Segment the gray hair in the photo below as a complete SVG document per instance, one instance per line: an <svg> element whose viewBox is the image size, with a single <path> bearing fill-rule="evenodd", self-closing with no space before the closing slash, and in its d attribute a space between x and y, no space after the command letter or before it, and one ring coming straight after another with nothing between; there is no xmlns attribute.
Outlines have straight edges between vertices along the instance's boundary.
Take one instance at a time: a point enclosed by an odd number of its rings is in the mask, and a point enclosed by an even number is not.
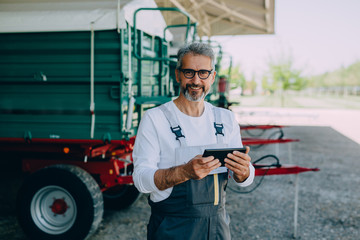
<svg viewBox="0 0 360 240"><path fill-rule="evenodd" d="M176 68L181 70L182 66L182 61L184 56L188 54L196 55L200 55L210 57L211 61L211 66L214 71L215 69L215 55L210 45L200 42L192 42L194 43L189 43L185 45L178 50L177 59L178 59Z"/></svg>

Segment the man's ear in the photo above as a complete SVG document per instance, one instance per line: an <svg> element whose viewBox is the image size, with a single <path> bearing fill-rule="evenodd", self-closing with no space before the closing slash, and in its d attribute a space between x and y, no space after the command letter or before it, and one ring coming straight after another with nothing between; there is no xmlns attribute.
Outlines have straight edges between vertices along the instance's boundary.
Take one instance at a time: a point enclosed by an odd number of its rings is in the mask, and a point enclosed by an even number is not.
<svg viewBox="0 0 360 240"><path fill-rule="evenodd" d="M176 80L179 84L180 83L179 74L179 70L177 69L175 69L175 74Z"/></svg>
<svg viewBox="0 0 360 240"><path fill-rule="evenodd" d="M212 75L213 76L213 80L212 78L211 84L213 84L214 83L217 72L215 70Z"/></svg>

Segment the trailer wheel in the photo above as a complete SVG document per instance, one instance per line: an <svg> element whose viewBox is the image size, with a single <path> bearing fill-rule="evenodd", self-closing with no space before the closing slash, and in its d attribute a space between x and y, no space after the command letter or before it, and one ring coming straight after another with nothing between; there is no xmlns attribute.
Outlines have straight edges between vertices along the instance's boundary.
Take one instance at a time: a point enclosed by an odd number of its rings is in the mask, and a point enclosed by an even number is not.
<svg viewBox="0 0 360 240"><path fill-rule="evenodd" d="M136 188L134 185L120 185L113 187L103 192L103 196L104 200L105 208L110 209L117 210L121 210L126 208L133 204L138 198L140 194L140 193Z"/></svg>
<svg viewBox="0 0 360 240"><path fill-rule="evenodd" d="M25 181L19 192L17 202L17 209L19 222L25 233L32 239L49 239L53 240L68 239L83 239L95 232L102 218L103 212L103 201L102 194L98 185L91 175L84 170L76 166L70 165L55 165L40 170L31 175Z"/></svg>

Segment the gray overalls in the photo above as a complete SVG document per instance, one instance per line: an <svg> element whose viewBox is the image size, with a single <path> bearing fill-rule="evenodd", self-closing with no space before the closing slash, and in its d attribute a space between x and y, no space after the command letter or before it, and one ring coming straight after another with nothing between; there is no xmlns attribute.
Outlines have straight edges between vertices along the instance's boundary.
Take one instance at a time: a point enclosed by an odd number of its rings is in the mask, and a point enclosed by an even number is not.
<svg viewBox="0 0 360 240"><path fill-rule="evenodd" d="M190 180L174 186L172 192L168 198L158 202L154 202L149 199L149 203L151 207L151 215L148 227L148 240L230 240L229 218L225 210L225 190L228 179L228 172L225 170L224 172L212 174L200 180ZM226 147L224 140L223 126L220 117L220 110L215 107L214 110L215 121L214 126L214 132L217 137L217 144L204 146L187 146L185 137L181 132L181 128L174 113L170 112L163 104L160 107L164 113L170 124L171 130L175 135L176 139L180 142L180 146L175 150L176 156L176 165L180 165L186 163L196 155L202 154L205 148L217 148Z"/></svg>

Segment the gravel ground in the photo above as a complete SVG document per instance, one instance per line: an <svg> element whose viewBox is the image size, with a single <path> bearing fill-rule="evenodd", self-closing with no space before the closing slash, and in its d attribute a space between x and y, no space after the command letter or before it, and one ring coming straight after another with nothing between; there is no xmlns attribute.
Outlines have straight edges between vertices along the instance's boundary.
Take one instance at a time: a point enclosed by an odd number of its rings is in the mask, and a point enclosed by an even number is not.
<svg viewBox="0 0 360 240"><path fill-rule="evenodd" d="M279 157L282 164L295 164L300 166L312 168L316 167L320 168L320 172L309 172L298 174L298 181L299 193L297 239L344 239L359 239L360 233L360 193L359 189L360 177L358 173L360 166L360 145L352 141L329 127L307 127L298 126L284 128L285 138L298 138L301 142L291 143L291 163L289 157L289 144L275 145L268 145L257 148L253 147L251 154L253 160L267 154L274 154L279 150ZM292 239L294 231L294 202L296 175L274 175L264 177L258 188L251 193L241 194L234 191L250 191L261 181L262 177L256 177L254 184L248 188L237 189L233 184L229 184L227 200L227 209L231 217L231 230L233 239ZM143 195L128 209L119 212L111 211L105 211L103 220L97 232L88 239L93 240L137 240L146 239L146 226L150 212L147 202L147 195ZM22 232L16 221L14 204L15 194L19 184L20 175L5 173L1 175L0 190L0 239L10 239L23 240L27 239Z"/></svg>

